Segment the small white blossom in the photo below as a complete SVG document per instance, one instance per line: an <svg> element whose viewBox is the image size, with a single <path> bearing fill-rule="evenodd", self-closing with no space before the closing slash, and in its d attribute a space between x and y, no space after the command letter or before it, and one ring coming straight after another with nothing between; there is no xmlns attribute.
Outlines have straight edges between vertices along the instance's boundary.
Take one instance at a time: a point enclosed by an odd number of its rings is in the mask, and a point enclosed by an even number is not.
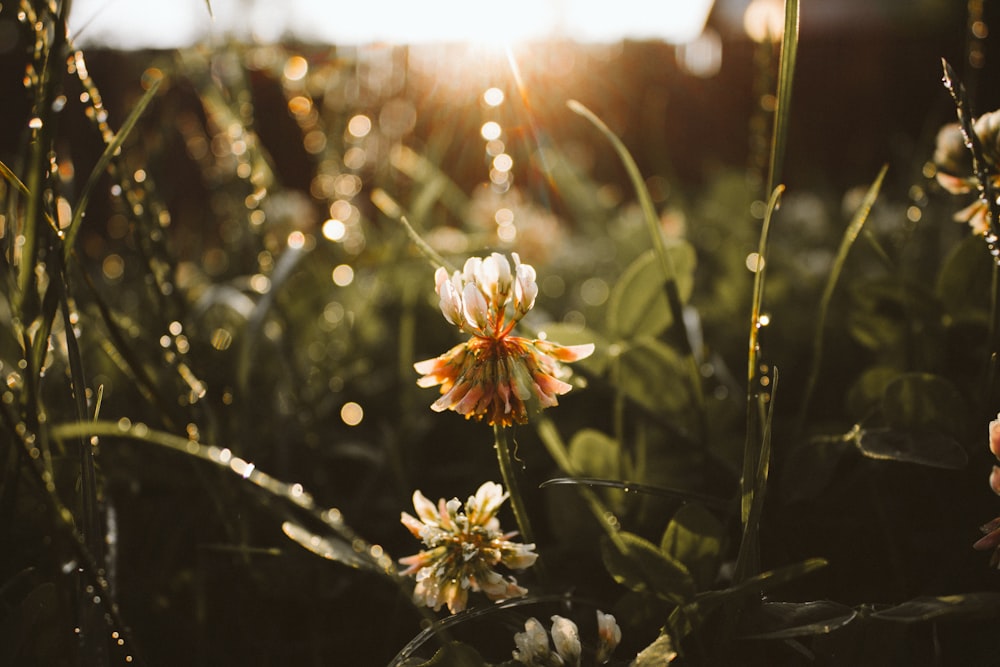
<svg viewBox="0 0 1000 667"><path fill-rule="evenodd" d="M469 591L482 591L490 600L503 600L521 596L528 592L511 577L505 577L494 570L495 566L502 565L511 569L523 569L531 566L537 558L533 545L510 542L516 533L502 533L496 514L507 496L499 484L486 481L463 505L456 497L446 502L443 498L435 505L418 490L413 493L413 504L418 517L402 512L401 523L425 544L426 549L414 555L399 559L401 563L408 566L401 574L415 577L414 601L437 610L446 605L453 614L466 608Z"/></svg>

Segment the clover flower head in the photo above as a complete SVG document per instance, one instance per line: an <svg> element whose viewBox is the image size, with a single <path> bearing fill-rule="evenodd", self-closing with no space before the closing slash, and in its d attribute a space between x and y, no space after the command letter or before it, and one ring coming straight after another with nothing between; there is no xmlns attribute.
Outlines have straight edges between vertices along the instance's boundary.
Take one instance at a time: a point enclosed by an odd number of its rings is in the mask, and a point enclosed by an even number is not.
<svg viewBox="0 0 1000 667"><path fill-rule="evenodd" d="M514 640L517 648L512 652L513 660L529 667L580 667L581 645L577 626L572 620L553 614L550 633L547 633L542 625L536 618L532 617L525 622L525 632L515 634ZM550 648L549 634L551 635L555 651Z"/></svg>
<svg viewBox="0 0 1000 667"><path fill-rule="evenodd" d="M507 496L500 484L485 482L463 505L456 497L448 501L442 498L435 505L418 490L412 495L417 518L406 512L401 513L401 522L413 535L421 540L426 548L417 554L399 559L401 563L408 566L401 574L415 576L414 602L438 610L445 604L453 614L466 608L469 591L482 591L490 599L496 601L522 596L528 592L511 577L505 577L494 569L498 564L516 570L526 569L535 562L534 544L515 543L510 540L517 532L503 533L496 515Z"/></svg>
<svg viewBox="0 0 1000 667"><path fill-rule="evenodd" d="M522 263L517 253L512 253L513 266L503 254L494 253L485 258L471 257L464 263L463 270L451 273L441 266L435 273L435 283L441 311L446 320L472 337L438 357L418 362L413 366L421 376L417 382L420 387L440 386L441 397L430 406L436 411L452 410L470 418L504 426L527 421L529 404L535 401L543 408L557 405L558 398L573 387L565 381L570 372L562 364L582 359L594 352L593 344L566 346L544 340L533 340L513 335L513 328L534 306L538 291L536 272L531 265Z"/></svg>
<svg viewBox="0 0 1000 667"><path fill-rule="evenodd" d="M957 122L943 126L938 132L933 160L936 168L936 181L951 194L965 194L978 191L980 185L972 168L972 159L961 127ZM1000 189L1000 114L999 110L979 116L973 123L973 130L982 148L984 167L992 189ZM982 197L978 197L970 204L953 215L955 221L968 223L975 234L984 235L990 232L989 205Z"/></svg>
<svg viewBox="0 0 1000 667"><path fill-rule="evenodd" d="M577 667L581 664L582 648L578 628L572 620L554 614L551 618L551 627L548 634L543 625L533 616L526 621L524 631L514 635L515 649L512 653L514 661L530 667ZM598 644L596 652L596 664L605 664L620 641L621 632L613 616L597 610ZM549 639L551 634L551 647Z"/></svg>

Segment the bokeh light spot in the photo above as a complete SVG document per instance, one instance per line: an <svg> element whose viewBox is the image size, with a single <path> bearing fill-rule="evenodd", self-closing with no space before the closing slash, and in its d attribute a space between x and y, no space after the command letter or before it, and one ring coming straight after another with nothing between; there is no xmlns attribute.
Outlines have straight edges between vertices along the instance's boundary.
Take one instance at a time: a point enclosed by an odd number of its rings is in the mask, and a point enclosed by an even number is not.
<svg viewBox="0 0 1000 667"><path fill-rule="evenodd" d="M745 261L746 266L750 271L755 273L763 269L765 265L765 260L759 253L753 252L748 254Z"/></svg>
<svg viewBox="0 0 1000 667"><path fill-rule="evenodd" d="M354 271L352 267L346 264L341 264L334 268L332 275L332 279L335 284L342 287L349 285L354 280Z"/></svg>
<svg viewBox="0 0 1000 667"><path fill-rule="evenodd" d="M324 237L331 241L337 242L344 238L346 231L346 227L342 221L336 218L332 218L325 221L322 227L322 233Z"/></svg>
<svg viewBox="0 0 1000 667"><path fill-rule="evenodd" d="M495 87L491 87L484 92L483 96L483 100L488 106L495 107L503 103L505 96L504 92L500 89Z"/></svg>
<svg viewBox="0 0 1000 667"><path fill-rule="evenodd" d="M509 171L513 166L513 159L508 154L504 153L495 157L493 161L493 167L497 170L503 172Z"/></svg>
<svg viewBox="0 0 1000 667"><path fill-rule="evenodd" d="M308 63L305 58L298 56L293 56L286 61L283 71L284 77L290 81L298 81L304 78L308 72Z"/></svg>
<svg viewBox="0 0 1000 667"><path fill-rule="evenodd" d="M341 409L341 417L345 424L349 426L357 426L363 420L364 414L363 408L357 402L348 402L343 405Z"/></svg>
<svg viewBox="0 0 1000 667"><path fill-rule="evenodd" d="M501 126L496 121L488 121L482 125L480 133L483 138L489 141L495 140L499 138L502 132Z"/></svg>
<svg viewBox="0 0 1000 667"><path fill-rule="evenodd" d="M102 266L102 272L105 278L110 281L116 281L121 279L124 273L124 261L121 256L114 254L110 254L103 259Z"/></svg>
<svg viewBox="0 0 1000 667"><path fill-rule="evenodd" d="M359 138L367 136L370 132L372 128L372 122L370 118L363 114L359 114L352 117L348 123L348 133L354 137Z"/></svg>

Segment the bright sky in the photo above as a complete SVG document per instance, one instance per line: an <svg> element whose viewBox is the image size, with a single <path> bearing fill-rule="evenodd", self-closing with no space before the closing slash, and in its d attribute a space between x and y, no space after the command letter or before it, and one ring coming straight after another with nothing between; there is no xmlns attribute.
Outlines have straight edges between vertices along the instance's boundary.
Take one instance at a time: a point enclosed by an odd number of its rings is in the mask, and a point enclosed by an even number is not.
<svg viewBox="0 0 1000 667"><path fill-rule="evenodd" d="M700 35L713 0L503 0L492 5L481 0L237 0L210 0L214 19L210 17L206 0L74 0L69 25L79 45L96 43L119 48L175 48L218 36L229 35L273 42L290 33L301 40L338 44L363 44L377 41L405 44L450 41L485 43L510 43L556 37L585 42L614 42L623 38L660 39L674 43L686 43Z"/></svg>

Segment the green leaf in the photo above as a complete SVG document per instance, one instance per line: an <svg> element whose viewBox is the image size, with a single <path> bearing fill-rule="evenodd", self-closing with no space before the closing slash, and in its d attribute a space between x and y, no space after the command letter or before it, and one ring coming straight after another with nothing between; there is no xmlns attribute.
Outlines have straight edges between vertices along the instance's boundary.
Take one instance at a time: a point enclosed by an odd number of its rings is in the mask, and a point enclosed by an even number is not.
<svg viewBox="0 0 1000 667"><path fill-rule="evenodd" d="M816 499L832 480L844 453L849 450L850 436L833 436L814 439L794 447L789 451L785 460L780 479L780 490L788 502Z"/></svg>
<svg viewBox="0 0 1000 667"><path fill-rule="evenodd" d="M742 609L746 600L753 600L754 604L759 604L759 598L764 593L826 566L827 560L820 558L812 558L804 561L765 572L725 589L699 593L692 602L678 607L672 612L669 624L678 636L686 636L706 620L709 615L721 607L726 606L733 610Z"/></svg>
<svg viewBox="0 0 1000 667"><path fill-rule="evenodd" d="M338 562L353 568L375 570L371 561L361 556L346 542L337 538L320 536L293 522L285 521L282 525L282 530L286 536L307 550L328 560Z"/></svg>
<svg viewBox="0 0 1000 667"><path fill-rule="evenodd" d="M766 602L751 611L741 620L745 623L740 637L746 639L786 639L826 634L845 626L858 616L858 612L848 606L830 601L813 601L804 603L784 602Z"/></svg>
<svg viewBox="0 0 1000 667"><path fill-rule="evenodd" d="M634 591L641 592L646 591L654 593L666 600L680 604L693 598L695 594L695 584L690 574L684 565L661 551L652 543L637 535L622 531L619 538L625 547L625 552L620 551L606 536L601 542L601 555L606 568L616 582Z"/></svg>
<svg viewBox="0 0 1000 667"><path fill-rule="evenodd" d="M656 339L644 337L635 341L625 349L617 359L617 385L631 399L651 410L672 413L680 413L691 405L691 396L683 359L673 348Z"/></svg>
<svg viewBox="0 0 1000 667"><path fill-rule="evenodd" d="M951 382L942 377L924 373L909 373L901 376L886 386L883 398L883 413L888 425L896 429L920 431L927 430L936 430L951 433L960 433L964 422L965 402L962 396Z"/></svg>
<svg viewBox="0 0 1000 667"><path fill-rule="evenodd" d="M992 283L993 262L981 237L970 235L961 242L955 245L947 257L937 279L935 290L948 316L958 322L978 322L986 326L989 320L990 299L989 290L984 287Z"/></svg>
<svg viewBox="0 0 1000 667"><path fill-rule="evenodd" d="M859 343L870 349L890 353L898 357L908 350L907 344L920 345L921 351L935 351L929 346L936 345L935 328L941 320L942 315L941 306L931 291L918 283L886 278L861 281L853 285L851 291L852 307L848 321L848 329L852 337Z"/></svg>
<svg viewBox="0 0 1000 667"><path fill-rule="evenodd" d="M867 417L881 407L886 388L900 376L900 371L894 367L878 365L867 368L848 391L845 400L848 413L855 420L860 421Z"/></svg>
<svg viewBox="0 0 1000 667"><path fill-rule="evenodd" d="M691 574L699 589L706 589L715 581L721 558L722 545L726 532L725 526L711 513L698 503L691 503L680 507L668 525L661 540L660 550L683 564Z"/></svg>
<svg viewBox="0 0 1000 667"><path fill-rule="evenodd" d="M574 472L585 477L619 480L622 476L621 465L621 445L615 440L595 429L582 429L575 434L569 445L569 456ZM604 488L601 494L614 512L622 511L624 504L624 491L613 488Z"/></svg>
<svg viewBox="0 0 1000 667"><path fill-rule="evenodd" d="M593 429L583 429L575 434L570 443L569 448L570 459L576 471L585 476L617 479L621 476L620 463L620 443L601 432Z"/></svg>
<svg viewBox="0 0 1000 667"><path fill-rule="evenodd" d="M612 289L609 297L607 311L607 330L612 337L628 340L642 336L657 336L671 325L674 319L665 289L666 279L654 251L650 250L637 257L626 269ZM675 267L678 291L682 302L687 302L693 290L696 258L693 247L685 241L675 241L665 248Z"/></svg>
<svg viewBox="0 0 1000 667"><path fill-rule="evenodd" d="M938 468L956 470L964 469L968 462L968 455L958 441L948 435L933 431L904 431L888 429L868 429L859 431L854 442L861 453L869 458L913 463Z"/></svg>
<svg viewBox="0 0 1000 667"><path fill-rule="evenodd" d="M566 346L592 343L595 347L593 355L572 364L571 368L583 368L596 375L604 374L609 362L609 343L602 335L591 329L573 324L557 322L551 322L539 328L539 335L544 333L545 339Z"/></svg>
<svg viewBox="0 0 1000 667"><path fill-rule="evenodd" d="M651 644L641 651L631 665L631 667L662 667L676 658L678 654L673 647L673 642L669 634L663 633Z"/></svg>
<svg viewBox="0 0 1000 667"><path fill-rule="evenodd" d="M997 617L1000 612L1000 592L979 592L969 594L934 597L920 597L890 608L873 613L871 616L878 619L908 623L927 621L942 618L965 616Z"/></svg>

